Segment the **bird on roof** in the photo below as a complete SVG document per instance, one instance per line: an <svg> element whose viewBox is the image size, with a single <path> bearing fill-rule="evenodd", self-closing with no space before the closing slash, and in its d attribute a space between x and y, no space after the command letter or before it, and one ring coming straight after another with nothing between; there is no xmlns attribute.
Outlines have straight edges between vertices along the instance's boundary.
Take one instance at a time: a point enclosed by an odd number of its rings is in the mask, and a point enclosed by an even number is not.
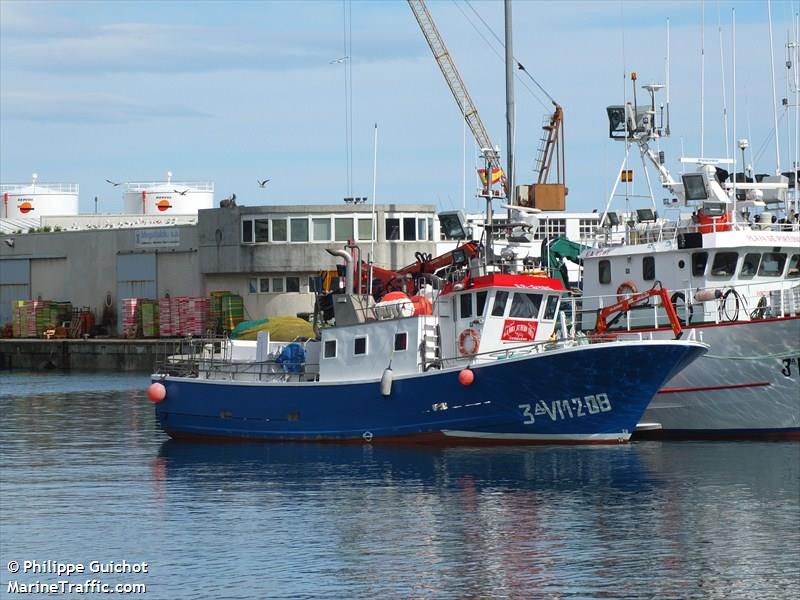
<svg viewBox="0 0 800 600"><path fill-rule="evenodd" d="M266 184L270 181L270 179L266 179L262 181L257 179L257 180L259 187L264 188Z"/></svg>
<svg viewBox="0 0 800 600"><path fill-rule="evenodd" d="M106 179L106 181L115 187L120 186L122 182L117 183L109 179Z"/></svg>
<svg viewBox="0 0 800 600"><path fill-rule="evenodd" d="M340 58L332 60L331 60L329 64L337 64L342 63L348 60L349 60L349 56L345 56Z"/></svg>
<svg viewBox="0 0 800 600"><path fill-rule="evenodd" d="M186 190L180 191L175 189L174 192L182 196L186 194L189 190L188 187Z"/></svg>

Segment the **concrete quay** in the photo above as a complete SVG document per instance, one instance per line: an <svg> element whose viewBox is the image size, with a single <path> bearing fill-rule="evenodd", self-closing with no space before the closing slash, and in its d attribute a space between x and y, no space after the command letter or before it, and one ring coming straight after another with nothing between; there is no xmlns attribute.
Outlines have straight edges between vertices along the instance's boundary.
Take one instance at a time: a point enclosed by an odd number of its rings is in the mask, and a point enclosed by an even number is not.
<svg viewBox="0 0 800 600"><path fill-rule="evenodd" d="M177 339L122 339L104 338L82 339L42 339L2 338L0 342L0 370L41 370L45 369L110 371L127 372L151 372L158 358L173 353Z"/></svg>

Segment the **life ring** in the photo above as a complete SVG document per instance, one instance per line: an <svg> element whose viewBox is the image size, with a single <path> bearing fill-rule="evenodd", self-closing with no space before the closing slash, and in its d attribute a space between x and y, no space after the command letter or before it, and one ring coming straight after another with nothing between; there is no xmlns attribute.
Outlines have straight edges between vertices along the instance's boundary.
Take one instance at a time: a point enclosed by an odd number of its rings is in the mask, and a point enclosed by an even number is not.
<svg viewBox="0 0 800 600"><path fill-rule="evenodd" d="M691 303L687 304L685 294L679 291L672 294L670 300L681 325L686 326L691 323L693 315L693 307ZM682 318L686 311L682 310L679 310L677 305L679 300L681 302L688 308L688 318Z"/></svg>
<svg viewBox="0 0 800 600"><path fill-rule="evenodd" d="M480 342L480 333L476 330L472 328L468 328L460 332L458 344L459 351L461 355L465 356L477 354Z"/></svg>
<svg viewBox="0 0 800 600"><path fill-rule="evenodd" d="M619 301L626 299L633 295L637 293L637 288L635 284L631 281L625 281L619 285L616 291L617 299Z"/></svg>

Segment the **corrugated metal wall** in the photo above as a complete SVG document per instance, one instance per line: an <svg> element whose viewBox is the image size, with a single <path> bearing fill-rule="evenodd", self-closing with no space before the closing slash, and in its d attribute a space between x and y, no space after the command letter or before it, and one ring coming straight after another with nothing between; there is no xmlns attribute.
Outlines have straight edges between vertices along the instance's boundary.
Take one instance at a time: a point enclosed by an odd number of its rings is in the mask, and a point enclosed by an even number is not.
<svg viewBox="0 0 800 600"><path fill-rule="evenodd" d="M12 302L18 300L30 300L30 259L11 259L9 260L0 260L0 326L12 320Z"/></svg>
<svg viewBox="0 0 800 600"><path fill-rule="evenodd" d="M156 273L156 254L133 254L131 255L117 255L117 296L116 300L117 310L117 331L119 335L123 333L122 298L157 298Z"/></svg>
<svg viewBox="0 0 800 600"><path fill-rule="evenodd" d="M31 295L33 299L40 297L45 300L64 301L70 300L67 294L67 258L50 258L48 259L31 259L30 268L30 285Z"/></svg>

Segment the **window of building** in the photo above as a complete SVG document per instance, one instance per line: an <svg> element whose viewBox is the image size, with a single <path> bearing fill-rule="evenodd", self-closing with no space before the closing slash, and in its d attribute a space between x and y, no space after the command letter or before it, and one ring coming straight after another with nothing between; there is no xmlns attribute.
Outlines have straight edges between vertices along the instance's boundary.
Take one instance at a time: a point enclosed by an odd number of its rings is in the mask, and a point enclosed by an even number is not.
<svg viewBox="0 0 800 600"><path fill-rule="evenodd" d="M367 352L367 337L359 337L354 339L354 355L365 355Z"/></svg>
<svg viewBox="0 0 800 600"><path fill-rule="evenodd" d="M559 302L559 296L549 295L547 299L543 320L553 320L556 315Z"/></svg>
<svg viewBox="0 0 800 600"><path fill-rule="evenodd" d="M331 241L331 222L330 218L312 218L313 236L313 241Z"/></svg>
<svg viewBox="0 0 800 600"><path fill-rule="evenodd" d="M650 281L655 280L655 260L653 256L647 256L642 259L643 279L646 281Z"/></svg>
<svg viewBox="0 0 800 600"><path fill-rule="evenodd" d="M546 237L549 238L562 236L566 236L566 219L552 219L544 218L539 221L539 225L535 235L535 239L541 240Z"/></svg>
<svg viewBox="0 0 800 600"><path fill-rule="evenodd" d="M253 236L253 220L242 220L242 243L251 243L254 241Z"/></svg>
<svg viewBox="0 0 800 600"><path fill-rule="evenodd" d="M408 336L407 332L402 332L400 333L396 333L394 339L394 351L403 351L407 350L408 344Z"/></svg>
<svg viewBox="0 0 800 600"><path fill-rule="evenodd" d="M354 239L353 218L335 218L334 229L335 237L335 241L348 241Z"/></svg>
<svg viewBox="0 0 800 600"><path fill-rule="evenodd" d="M291 242L305 242L309 241L309 226L308 219L304 218L293 218L290 220L291 226Z"/></svg>
<svg viewBox="0 0 800 600"><path fill-rule="evenodd" d="M403 220L403 241L416 241L416 217L404 217Z"/></svg>
<svg viewBox="0 0 800 600"><path fill-rule="evenodd" d="M789 265L786 276L789 280L790 279L800 278L800 254L793 254L789 262Z"/></svg>
<svg viewBox="0 0 800 600"><path fill-rule="evenodd" d="M509 314L509 318L537 319L542 299L542 294L535 294L515 292L513 296L511 307Z"/></svg>
<svg viewBox="0 0 800 600"><path fill-rule="evenodd" d="M265 277L266 278L259 278L259 292L262 293L268 293L270 290L270 279Z"/></svg>
<svg viewBox="0 0 800 600"><path fill-rule="evenodd" d="M769 253L764 253L762 259L758 272L758 276L773 277L782 276L787 256L785 253L777 253L771 252Z"/></svg>
<svg viewBox="0 0 800 600"><path fill-rule="evenodd" d="M272 291L275 293L280 293L284 292L284 282L283 278L272 278Z"/></svg>
<svg viewBox="0 0 800 600"><path fill-rule="evenodd" d="M287 241L287 224L286 219L271 219L272 229L272 241L279 242L283 242Z"/></svg>
<svg viewBox="0 0 800 600"><path fill-rule="evenodd" d="M579 238L586 238L593 237L599 224L599 218L591 218L587 219L579 219Z"/></svg>
<svg viewBox="0 0 800 600"><path fill-rule="evenodd" d="M754 277L758 271L759 262L761 257L760 253L748 253L744 257L740 271L740 278L745 279L749 279Z"/></svg>
<svg viewBox="0 0 800 600"><path fill-rule="evenodd" d="M269 221L266 219L257 219L254 221L255 227L255 242L260 243L264 243L269 242Z"/></svg>
<svg viewBox="0 0 800 600"><path fill-rule="evenodd" d="M598 269L599 283L603 284L607 284L611 282L611 264L609 260L601 260L598 265Z"/></svg>
<svg viewBox="0 0 800 600"><path fill-rule="evenodd" d="M508 292L503 291L496 292L491 314L497 317L503 317L508 298Z"/></svg>
<svg viewBox="0 0 800 600"><path fill-rule="evenodd" d="M322 276L310 276L308 279L308 286L309 292L314 293L323 291L322 282Z"/></svg>
<svg viewBox="0 0 800 600"><path fill-rule="evenodd" d="M286 278L286 292L300 292L300 278L298 277L291 276Z"/></svg>
<svg viewBox="0 0 800 600"><path fill-rule="evenodd" d="M417 240L423 241L428 240L427 220L423 218L417 219Z"/></svg>
<svg viewBox="0 0 800 600"><path fill-rule="evenodd" d="M714 257L711 270L711 275L716 276L729 278L734 274L738 257L738 253L734 252L717 252Z"/></svg>
<svg viewBox="0 0 800 600"><path fill-rule="evenodd" d="M426 219L427 223L427 228L429 236L428 239L432 241L435 241L434 231L433 224L433 218L432 217Z"/></svg>
<svg viewBox="0 0 800 600"><path fill-rule="evenodd" d="M324 358L335 358L337 354L337 340L326 340L324 343L324 347L323 354Z"/></svg>
<svg viewBox="0 0 800 600"><path fill-rule="evenodd" d="M708 259L708 252L696 252L692 254L692 275L700 277L704 275Z"/></svg>
<svg viewBox="0 0 800 600"><path fill-rule="evenodd" d="M259 289L258 287L259 285L258 278L251 278L249 279L248 280L248 293L253 294L258 293Z"/></svg>
<svg viewBox="0 0 800 600"><path fill-rule="evenodd" d="M472 317L472 293L466 293L461 295L460 296L459 301L460 305L460 309L459 313L461 319L470 318Z"/></svg>
<svg viewBox="0 0 800 600"><path fill-rule="evenodd" d="M385 236L386 240L401 240L400 229L400 219L396 218L385 218Z"/></svg>
<svg viewBox="0 0 800 600"><path fill-rule="evenodd" d="M486 291L476 292L476 316L480 317L483 316L484 312L488 293Z"/></svg>
<svg viewBox="0 0 800 600"><path fill-rule="evenodd" d="M372 240L372 218L358 218L358 239L363 241L364 240Z"/></svg>

